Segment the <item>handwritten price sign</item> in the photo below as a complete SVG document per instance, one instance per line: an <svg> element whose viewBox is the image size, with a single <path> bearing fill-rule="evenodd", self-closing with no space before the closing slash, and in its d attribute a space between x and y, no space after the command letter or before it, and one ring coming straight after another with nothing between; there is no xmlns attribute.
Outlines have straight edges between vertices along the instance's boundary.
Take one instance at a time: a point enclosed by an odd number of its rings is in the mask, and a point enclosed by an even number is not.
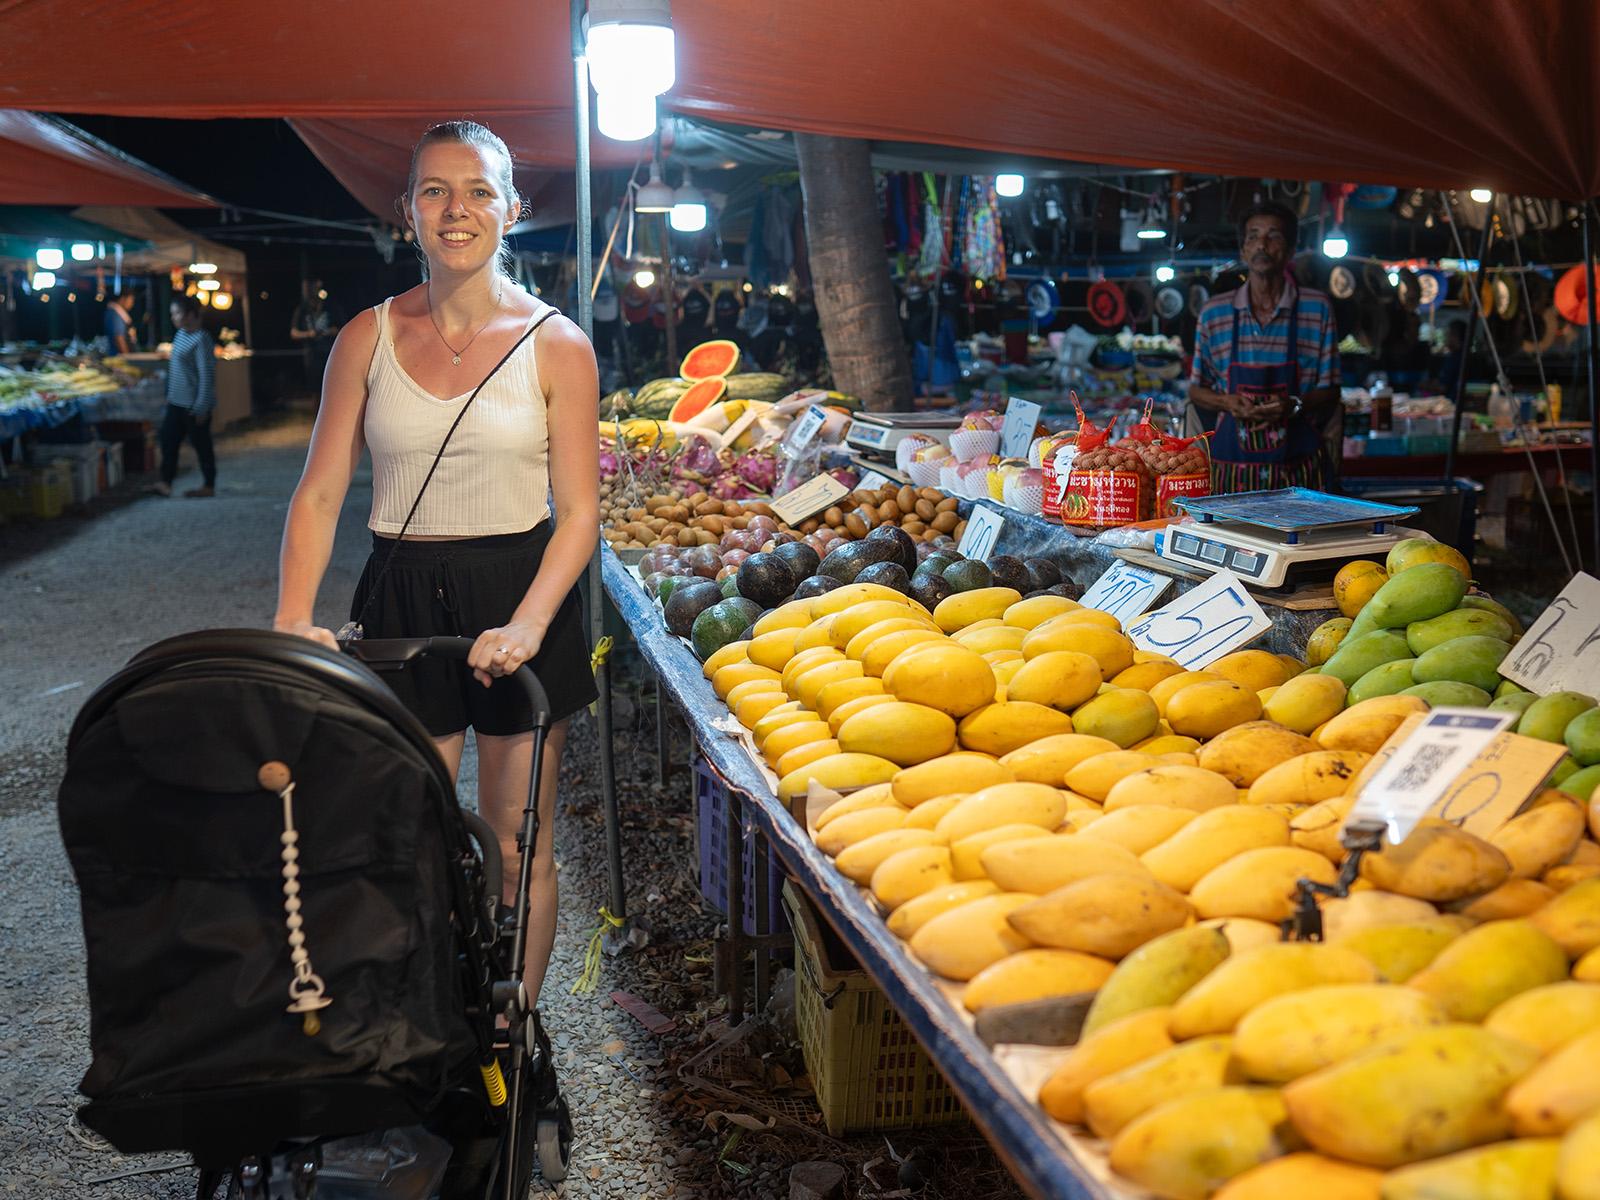
<svg viewBox="0 0 1600 1200"><path fill-rule="evenodd" d="M1502 674L1530 691L1542 694L1565 689L1590 692L1593 681L1600 676L1600 580L1580 572L1531 626L1501 667Z"/></svg>
<svg viewBox="0 0 1600 1200"><path fill-rule="evenodd" d="M1125 625L1147 611L1173 584L1173 578L1142 569L1119 559L1097 579L1081 599L1081 605L1116 616Z"/></svg>
<svg viewBox="0 0 1600 1200"><path fill-rule="evenodd" d="M1127 631L1130 638L1138 648L1170 657L1186 669L1198 670L1254 640L1273 624L1235 574L1222 570L1170 604L1145 617Z"/></svg>
<svg viewBox="0 0 1600 1200"><path fill-rule="evenodd" d="M957 549L962 556L982 561L990 557L1004 524L1004 516L980 504L974 504L967 525Z"/></svg>

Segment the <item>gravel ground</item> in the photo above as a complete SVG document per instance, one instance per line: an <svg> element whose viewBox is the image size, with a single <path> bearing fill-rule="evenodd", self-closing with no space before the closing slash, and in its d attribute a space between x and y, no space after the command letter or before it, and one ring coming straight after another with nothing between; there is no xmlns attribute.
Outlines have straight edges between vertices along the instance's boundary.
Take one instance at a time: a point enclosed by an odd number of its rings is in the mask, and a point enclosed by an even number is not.
<svg viewBox="0 0 1600 1200"><path fill-rule="evenodd" d="M75 1195L121 1200L193 1196L195 1176L173 1157L126 1158L87 1139L71 1122L88 1043L81 938L73 881L59 842L52 805L67 728L85 697L132 654L162 637L201 627L261 626L271 617L279 526L304 454L309 423L301 416L226 438L220 444L219 496L212 501L144 497L132 482L79 516L0 527L0 753L0 839L7 865L0 884L0 1115L0 1193L30 1198ZM556 948L542 1003L577 1128L573 1170L563 1192L571 1197L774 1197L787 1195L787 1171L794 1162L823 1157L846 1165L849 1196L1010 1197L1019 1194L981 1140L947 1130L829 1141L788 1126L754 1130L757 1102L741 1107L683 1084L677 1069L718 1034L721 1005L711 985L712 938L717 919L698 899L689 780L681 769L663 789L655 780L653 717L637 688L638 665L620 659L617 756L631 912L649 914L649 945L605 960L600 988L590 996L571 993L605 892L604 838L593 727L580 718L568 748L556 837L562 889ZM350 491L318 619L336 627L364 556L371 479L363 472ZM609 998L618 989L640 997L678 1022L672 1033L654 1037ZM779 1038L763 1045L765 1079L803 1073L798 1049ZM915 1154L930 1182L912 1192L898 1189L894 1159ZM466 803L475 795L475 764L469 750L460 787Z"/></svg>

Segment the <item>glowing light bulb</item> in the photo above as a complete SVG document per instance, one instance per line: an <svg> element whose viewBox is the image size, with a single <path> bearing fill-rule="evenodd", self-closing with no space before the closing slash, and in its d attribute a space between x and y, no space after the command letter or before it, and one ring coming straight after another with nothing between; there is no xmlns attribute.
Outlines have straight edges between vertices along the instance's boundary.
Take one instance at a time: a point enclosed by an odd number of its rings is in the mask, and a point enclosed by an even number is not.
<svg viewBox="0 0 1600 1200"><path fill-rule="evenodd" d="M1469 193L1471 199L1476 202L1481 203L1489 203L1493 198L1493 193L1490 188L1472 188Z"/></svg>
<svg viewBox="0 0 1600 1200"><path fill-rule="evenodd" d="M95 255L95 248L92 243L82 242L74 242L70 248L70 254L73 261L84 262L92 260Z"/></svg>
<svg viewBox="0 0 1600 1200"><path fill-rule="evenodd" d="M591 80L596 92L602 95L609 91L639 90L653 97L670 90L675 81L675 34L670 22L670 10L666 4L660 5L662 12L652 21L648 14L622 12L625 6L607 5L597 0L589 4L589 23L585 51ZM621 18L641 15L647 16L647 24ZM614 16L607 8L618 8Z"/></svg>
<svg viewBox="0 0 1600 1200"><path fill-rule="evenodd" d="M640 269L634 274L633 281L638 287L647 289L655 283L656 277L654 271L647 269Z"/></svg>
<svg viewBox="0 0 1600 1200"><path fill-rule="evenodd" d="M1138 239L1147 241L1163 239L1167 237L1167 233L1164 229L1153 226L1148 226L1137 230L1136 235Z"/></svg>
<svg viewBox="0 0 1600 1200"><path fill-rule="evenodd" d="M1169 265L1160 265L1155 272L1155 277L1157 281L1162 283L1171 282L1175 277L1175 269Z"/></svg>
<svg viewBox="0 0 1600 1200"><path fill-rule="evenodd" d="M1349 250L1349 242L1340 230L1335 229L1323 240L1322 251L1327 258L1340 259L1346 256Z"/></svg>
<svg viewBox="0 0 1600 1200"><path fill-rule="evenodd" d="M997 195L1008 198L1018 197L1023 193L1025 185L1025 179L1023 175L1015 173L1002 173L995 176L994 184Z"/></svg>
<svg viewBox="0 0 1600 1200"><path fill-rule="evenodd" d="M597 94L596 121L598 129L604 136L617 141L637 141L653 136L657 127L656 96L646 91L636 90L609 90Z"/></svg>
<svg viewBox="0 0 1600 1200"><path fill-rule="evenodd" d="M52 270L41 270L34 273L31 280L31 286L34 291L45 291L56 286L57 280Z"/></svg>
<svg viewBox="0 0 1600 1200"><path fill-rule="evenodd" d="M41 272L49 272L57 270L63 267L65 259L64 252L58 247L39 247L36 252L35 259L37 266Z"/></svg>
<svg viewBox="0 0 1600 1200"><path fill-rule="evenodd" d="M218 268L216 264L202 261L189 264L188 273L199 275L207 275L216 273Z"/></svg>

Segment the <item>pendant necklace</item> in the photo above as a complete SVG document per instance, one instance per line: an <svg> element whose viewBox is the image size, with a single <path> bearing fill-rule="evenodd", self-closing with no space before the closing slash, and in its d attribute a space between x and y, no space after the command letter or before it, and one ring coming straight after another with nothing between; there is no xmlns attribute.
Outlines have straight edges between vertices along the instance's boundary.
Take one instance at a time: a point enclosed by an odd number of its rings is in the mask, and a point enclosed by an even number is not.
<svg viewBox="0 0 1600 1200"><path fill-rule="evenodd" d="M465 353L498 311L501 295L501 287L497 286L494 302L494 309L489 316L472 335L460 350L455 349L445 338L435 318L431 302L431 286L428 291L427 304L430 319L441 341L453 355L451 364L459 366Z"/></svg>

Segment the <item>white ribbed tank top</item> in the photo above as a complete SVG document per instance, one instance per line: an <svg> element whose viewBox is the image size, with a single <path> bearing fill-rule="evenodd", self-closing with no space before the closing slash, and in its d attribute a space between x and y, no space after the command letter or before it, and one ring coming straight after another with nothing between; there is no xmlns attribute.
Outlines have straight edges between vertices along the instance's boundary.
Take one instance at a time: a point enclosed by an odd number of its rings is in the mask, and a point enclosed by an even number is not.
<svg viewBox="0 0 1600 1200"><path fill-rule="evenodd" d="M548 432L546 406L536 366L536 331L487 382L455 432L408 528L407 535L474 537L528 531L548 516ZM378 339L368 372L364 432L373 463L373 504L368 526L377 533L398 534L444 438L472 391L441 401L412 379L396 359L387 299L377 310ZM544 315L549 306L536 299L537 308L524 330Z"/></svg>

